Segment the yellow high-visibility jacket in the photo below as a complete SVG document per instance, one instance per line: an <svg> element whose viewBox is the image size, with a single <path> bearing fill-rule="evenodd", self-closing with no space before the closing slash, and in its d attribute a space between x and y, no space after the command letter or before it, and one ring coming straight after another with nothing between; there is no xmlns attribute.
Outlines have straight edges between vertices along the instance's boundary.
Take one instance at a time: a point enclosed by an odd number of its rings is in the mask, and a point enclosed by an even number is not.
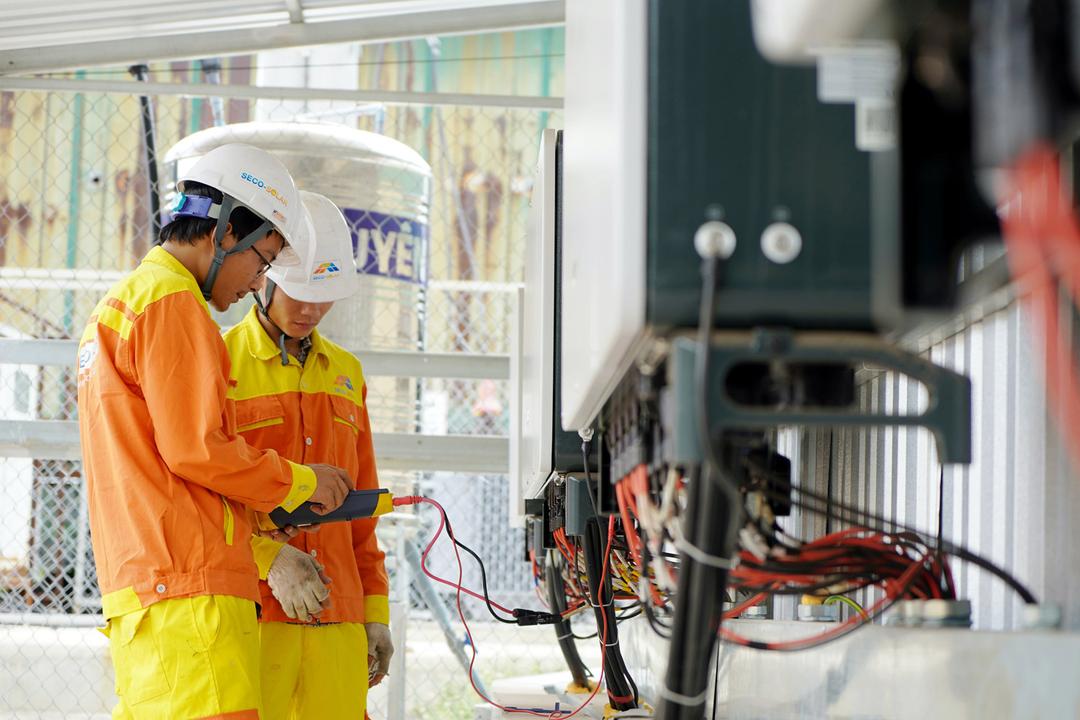
<svg viewBox="0 0 1080 720"><path fill-rule="evenodd" d="M254 447L276 450L282 457L305 464L326 463L346 469L358 490L379 487L366 402L367 389L359 359L315 331L311 334L311 348L303 366L291 355L287 367L281 364L280 351L261 326L254 306L242 322L223 334L237 384L228 393L235 401L239 433ZM301 533L289 543L308 553L324 565L331 580L331 607L320 615L319 622L389 622L388 584L383 555L375 536L376 519L359 519L348 522L327 523L316 533ZM281 545L256 536L252 541L261 579L265 576ZM264 580L260 585L263 621L290 622Z"/></svg>

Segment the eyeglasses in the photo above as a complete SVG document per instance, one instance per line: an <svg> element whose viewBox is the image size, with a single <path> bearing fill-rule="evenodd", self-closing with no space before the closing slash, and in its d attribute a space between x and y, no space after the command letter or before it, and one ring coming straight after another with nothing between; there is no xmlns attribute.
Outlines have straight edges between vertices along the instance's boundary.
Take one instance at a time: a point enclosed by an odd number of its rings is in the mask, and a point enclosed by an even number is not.
<svg viewBox="0 0 1080 720"><path fill-rule="evenodd" d="M271 267L271 263L262 253L258 251L256 247L253 244L250 248L259 257L263 264L262 266L256 275L256 278L262 277Z"/></svg>

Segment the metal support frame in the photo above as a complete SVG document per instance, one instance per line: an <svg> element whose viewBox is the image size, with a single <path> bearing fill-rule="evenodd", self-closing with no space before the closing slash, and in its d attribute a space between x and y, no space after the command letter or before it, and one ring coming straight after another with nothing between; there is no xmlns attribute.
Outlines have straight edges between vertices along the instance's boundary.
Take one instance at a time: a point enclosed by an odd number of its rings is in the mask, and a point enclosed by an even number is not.
<svg viewBox="0 0 1080 720"><path fill-rule="evenodd" d="M151 234L152 242L157 242L162 227L156 144L156 134L153 104L149 95L144 92L139 95L143 133L143 144L144 152L143 161L148 183L147 192L150 204ZM135 78L139 85L145 87L149 82L149 67L145 64L137 64L129 68L129 73Z"/></svg>
<svg viewBox="0 0 1080 720"><path fill-rule="evenodd" d="M0 289L55 290L103 291L107 290L126 273L119 271L78 268L0 267Z"/></svg>
<svg viewBox="0 0 1080 720"><path fill-rule="evenodd" d="M59 460L80 460L81 456L78 423L74 421L40 420L33 421L23 420L0 420L0 457L16 457Z"/></svg>
<svg viewBox="0 0 1080 720"><path fill-rule="evenodd" d="M508 380L510 375L510 357L504 354L422 353L403 351L355 351L354 354L361 360L366 376L433 378Z"/></svg>
<svg viewBox="0 0 1080 720"><path fill-rule="evenodd" d="M59 366L69 366L75 363L78 344L77 340L68 340L25 338L0 338L0 364Z"/></svg>
<svg viewBox="0 0 1080 720"><path fill-rule="evenodd" d="M451 472L486 474L498 474L507 473L509 469L509 443L506 437L451 435L440 436L403 433L373 433L373 442L379 468L383 470Z"/></svg>
<svg viewBox="0 0 1080 720"><path fill-rule="evenodd" d="M285 0L285 4L289 14L290 23L301 23L305 22L304 9L300 0Z"/></svg>
<svg viewBox="0 0 1080 720"><path fill-rule="evenodd" d="M10 267L0 267L0 289L65 290L106 290L126 275L127 271L84 268ZM446 280L432 279L427 284L428 291L436 292L464 292L476 294L514 294L522 287L522 283L508 282ZM0 89L5 84L0 77Z"/></svg>
<svg viewBox="0 0 1080 720"><path fill-rule="evenodd" d="M380 470L448 472L491 474L507 473L509 468L509 445L506 437L452 435L440 436L403 433L372 433L372 439ZM80 441L78 423L74 421L40 420L34 421L0 420L0 457L26 457L40 459L81 460Z"/></svg>
<svg viewBox="0 0 1080 720"><path fill-rule="evenodd" d="M0 89L53 92L107 93L139 95L242 98L247 99L320 100L399 105L499 107L549 111L562 110L563 98L529 96L379 90L358 90L269 86L222 85L210 83L172 83L150 82L138 83L130 81L62 78L32 78L0 76Z"/></svg>
<svg viewBox="0 0 1080 720"><path fill-rule="evenodd" d="M133 37L42 47L34 47L0 51L0 72L7 74L30 74L91 67L126 65L150 61L193 59L210 56L233 55L277 49L349 42L385 42L441 35L457 35L540 27L562 24L565 17L564 0L538 0L534 2L490 3L422 12L404 12L322 22L296 22L268 27L234 27L206 32Z"/></svg>
<svg viewBox="0 0 1080 720"><path fill-rule="evenodd" d="M710 431L714 433L727 429L767 429L784 425L817 426L887 425L894 426L924 426L934 434L941 463L968 463L971 459L971 383L968 378L896 347L872 335L834 332L794 332L779 330L757 330L752 332L722 332L712 335L712 376L721 379L712 383L710 406ZM735 365L744 362L866 364L900 372L923 384L928 389L929 399L926 411L916 415L899 415L880 412L862 413L856 408L766 408L741 405L729 396L722 380ZM688 338L679 338L673 344L673 355L687 357L691 367L697 344ZM693 379L683 373L680 394L697 392Z"/></svg>
<svg viewBox="0 0 1080 720"><path fill-rule="evenodd" d="M361 360L366 377L399 377L506 380L510 378L510 357L504 354L424 353L405 351L352 351ZM63 366L74 365L79 341L63 339L0 338L0 364Z"/></svg>
<svg viewBox="0 0 1080 720"><path fill-rule="evenodd" d="M505 437L477 436L438 436L404 433L374 433L373 440L383 470L483 473L506 473L509 469L509 440ZM511 363L509 354L424 353L401 351L360 351L355 353L360 359L368 377L449 378L467 380L510 380ZM0 456L76 460L81 457L77 423L61 421L20 421L0 420ZM0 363L36 366L73 366L77 352L78 341L65 339L0 338ZM10 268L0 270L0 281L39 283L43 281L74 283L85 290L87 281L110 285L123 274Z"/></svg>
<svg viewBox="0 0 1080 720"><path fill-rule="evenodd" d="M501 474L509 471L509 439L501 436L428 435L409 433L373 433L373 441L381 470ZM510 374L510 358L505 355L483 355L446 353L384 352L358 352L367 376L507 380ZM0 457L22 457L76 460L81 458L78 424L74 421L1 419L0 424ZM40 366L74 366L78 341L61 339L0 338L0 364Z"/></svg>

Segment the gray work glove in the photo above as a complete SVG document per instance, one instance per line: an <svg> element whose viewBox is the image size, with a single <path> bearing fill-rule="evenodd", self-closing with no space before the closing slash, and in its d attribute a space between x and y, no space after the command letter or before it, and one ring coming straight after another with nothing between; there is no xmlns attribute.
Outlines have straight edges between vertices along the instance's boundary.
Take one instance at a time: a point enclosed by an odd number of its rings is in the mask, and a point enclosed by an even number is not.
<svg viewBox="0 0 1080 720"><path fill-rule="evenodd" d="M288 617L308 623L312 615L316 615L330 606L328 584L332 581L323 573L324 567L307 554L291 545L284 545L274 560L268 572L267 581L275 597L279 602Z"/></svg>
<svg viewBox="0 0 1080 720"><path fill-rule="evenodd" d="M369 688L379 684L389 671L390 661L394 651L389 627L385 624L376 622L369 622L364 624L367 637L369 661Z"/></svg>

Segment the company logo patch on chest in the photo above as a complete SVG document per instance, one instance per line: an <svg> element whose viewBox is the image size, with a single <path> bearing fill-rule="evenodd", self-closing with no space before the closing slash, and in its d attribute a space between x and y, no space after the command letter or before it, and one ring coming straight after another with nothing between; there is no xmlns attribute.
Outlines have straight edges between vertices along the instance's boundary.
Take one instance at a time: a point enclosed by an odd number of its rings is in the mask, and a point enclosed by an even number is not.
<svg viewBox="0 0 1080 720"><path fill-rule="evenodd" d="M346 389L350 391L355 389L350 377L343 375L338 375L334 382L338 389Z"/></svg>
<svg viewBox="0 0 1080 720"><path fill-rule="evenodd" d="M98 343L95 341L89 341L80 349L78 358L79 362L79 369L84 370L91 367L98 354Z"/></svg>
<svg viewBox="0 0 1080 720"><path fill-rule="evenodd" d="M97 340L92 340L87 342L80 348L78 356L78 374L77 381L79 384L84 383L92 369L99 352L99 346Z"/></svg>

